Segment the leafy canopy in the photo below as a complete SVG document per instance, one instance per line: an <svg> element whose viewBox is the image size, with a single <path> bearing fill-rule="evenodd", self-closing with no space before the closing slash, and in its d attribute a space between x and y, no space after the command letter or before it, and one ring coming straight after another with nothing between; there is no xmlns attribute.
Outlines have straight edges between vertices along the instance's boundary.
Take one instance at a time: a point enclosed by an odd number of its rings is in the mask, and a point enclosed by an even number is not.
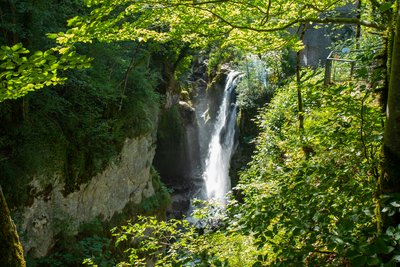
<svg viewBox="0 0 400 267"><path fill-rule="evenodd" d="M357 24L379 29L384 29L382 24L369 20L353 17L342 17L334 12L335 8L344 6L353 2L348 0L328 0L311 3L305 0L297 1L291 1L281 0L277 1L245 0L230 1L226 0L200 0L196 1L168 0L157 1L151 0L122 0L116 1L94 0L86 0L86 5L93 10L88 15L76 16L68 21L69 31L48 35L56 39L60 47L43 52L38 51L29 57L23 56L29 52L18 44L13 47L3 46L0 52L2 74L1 79L2 94L0 96L0 101L25 95L29 91L36 90L46 86L62 83L65 79L59 78L57 70L64 70L69 68L86 67L87 63L86 59L75 55L74 46L79 43L90 43L96 40L107 42L133 40L141 42L152 40L156 42L168 42L172 40L178 40L193 47L203 47L217 40L222 41L221 48L233 45L244 51L259 53L273 50L287 46L296 49L301 49L301 43L289 30L300 24L311 22L316 23L330 23ZM371 1L365 6L370 9L374 9L378 7L381 12L385 12L393 6L385 3L381 5L375 1ZM61 54L57 60L53 55L57 52Z"/></svg>
<svg viewBox="0 0 400 267"><path fill-rule="evenodd" d="M57 49L51 49L44 51L35 51L33 54L20 43L13 46L0 46L0 102L7 99L15 99L26 95L28 92L40 89L46 86L61 84L67 79L59 77L59 72L64 70L88 67L89 62L86 56L78 56L73 50L67 51L61 50L57 52Z"/></svg>
<svg viewBox="0 0 400 267"><path fill-rule="evenodd" d="M300 47L300 43L289 33L288 29L302 23L310 22L323 23L354 23L376 28L382 27L377 23L360 19L338 17L333 9L353 3L350 1L325 0L310 4L310 1L262 1L258 0L246 1L240 0L236 1L218 0L184 1L179 0L143 1L123 0L119 1L87 0L86 4L93 9L89 15L72 18L69 22L70 29L65 33L53 34L52 37L57 39L58 43L67 46L79 42L90 42L94 39L107 42L126 40L134 40L143 41L154 40L160 42L165 42L176 39L189 43L192 47L202 47L211 41L224 40L223 46L234 44L242 49L254 52L261 52L284 46ZM322 18L321 14L326 14Z"/></svg>

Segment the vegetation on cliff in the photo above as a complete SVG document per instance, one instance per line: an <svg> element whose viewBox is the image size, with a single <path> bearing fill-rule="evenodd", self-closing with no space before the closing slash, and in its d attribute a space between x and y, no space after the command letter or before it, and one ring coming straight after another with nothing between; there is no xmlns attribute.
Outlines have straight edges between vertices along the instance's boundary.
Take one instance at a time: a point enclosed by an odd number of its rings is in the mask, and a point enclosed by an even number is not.
<svg viewBox="0 0 400 267"><path fill-rule="evenodd" d="M54 10L43 11L45 0L33 4L29 1L1 3L2 15L1 81L0 174L5 193L12 206L29 202L28 194L21 198L13 190L27 191L28 181L23 178L50 168L63 172L67 195L107 164L117 153L124 137L141 135L154 129L160 99L153 89L159 84L158 92L166 93L164 106L171 106L169 92L176 93L176 74L185 72L180 66L188 66L188 50L212 47L222 50L234 47L239 51L262 55L267 52L291 49L297 52L296 76L280 82L271 104L260 111L257 120L261 132L256 140L256 150L251 162L241 174L237 188L239 200L233 200L216 226L213 221L198 230L183 221L158 222L151 218L141 218L138 224L131 224L114 231L118 246L127 241L125 253L116 259L121 265L145 266L150 263L162 266L264 266L271 265L284 266L298 264L314 266L395 266L400 260L400 206L399 193L400 139L399 124L400 1L358 1L353 15L345 16L336 9L354 2L327 0L311 4L307 1L224 1L181 1L176 0L154 1L116 1L86 0L87 10L75 3L61 5L68 15L80 15L68 20L68 27L34 27L39 22L44 24L57 16ZM339 84L324 84L320 69L303 71L300 64L301 40L308 26L319 24L354 25L354 49L366 49L358 60L361 64L357 79ZM360 44L361 30L367 43L377 34L380 50L369 51ZM33 36L38 33L42 36L49 32L59 32L48 35L56 41L56 46L41 38L35 44ZM242 90L243 104L251 104L253 90ZM91 70L70 70L87 66L88 62L80 53L94 57ZM59 91L47 88L33 94L27 92L62 83ZM199 212L207 223L216 213ZM247 252L244 256L235 246L245 243ZM96 265L96 259L86 259L87 264ZM162 196L157 202L165 200L165 191L161 186ZM48 182L43 174L43 189ZM53 7L59 1L49 1Z"/></svg>
<svg viewBox="0 0 400 267"><path fill-rule="evenodd" d="M137 223L122 227L116 232L117 244L139 242L137 246L128 246L123 263L140 266L148 261L155 262L157 266L267 266L285 266L299 264L310 266L324 265L329 266L395 266L399 260L400 228L382 225L382 218L392 216L397 212L400 202L393 197L384 202L378 198L380 194L378 185L383 127L380 107L370 88L357 81L324 87L322 71L309 71L303 72L305 129L303 136L299 135L296 104L297 90L295 81L290 81L277 91L270 104L261 110L257 118L260 134L257 139L257 149L250 164L240 175L240 181L236 188L240 192L241 201L232 199L225 212L212 203L196 213L204 228L197 228L186 223L173 221L157 223L155 219L144 218ZM239 246L244 246L245 254L237 250ZM95 264L95 260L88 259L87 263Z"/></svg>

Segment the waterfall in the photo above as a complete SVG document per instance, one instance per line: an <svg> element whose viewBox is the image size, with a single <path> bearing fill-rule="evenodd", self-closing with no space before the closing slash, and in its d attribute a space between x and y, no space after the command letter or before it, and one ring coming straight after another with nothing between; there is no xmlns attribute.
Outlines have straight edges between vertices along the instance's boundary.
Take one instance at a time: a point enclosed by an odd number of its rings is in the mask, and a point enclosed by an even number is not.
<svg viewBox="0 0 400 267"><path fill-rule="evenodd" d="M223 96L221 105L220 105L208 148L208 154L205 160L205 168L202 176L204 181L206 194L207 199L213 199L224 204L226 201L225 196L231 188L229 174L230 161L234 148L235 127L236 121L237 106L232 100L234 97L234 92L239 76L239 72L231 71L227 77Z"/></svg>

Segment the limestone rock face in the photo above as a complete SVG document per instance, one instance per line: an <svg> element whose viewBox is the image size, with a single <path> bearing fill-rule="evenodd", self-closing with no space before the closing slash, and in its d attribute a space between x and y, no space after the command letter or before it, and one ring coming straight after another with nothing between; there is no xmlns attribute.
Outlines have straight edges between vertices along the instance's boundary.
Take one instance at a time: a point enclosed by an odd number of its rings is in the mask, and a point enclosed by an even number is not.
<svg viewBox="0 0 400 267"><path fill-rule="evenodd" d="M80 224L99 218L104 221L111 219L113 215L122 211L127 204L140 204L142 200L153 195L154 191L150 170L155 152L155 141L153 136L150 135L135 139L127 139L121 152L119 161L110 165L101 173L92 178L90 182L80 186L79 190L64 196L63 191L64 185L59 177L55 176L51 191L45 195L36 196L32 205L16 212L16 216L18 224L18 229L25 252L34 257L44 256L54 244L56 235L63 230L74 234ZM31 184L38 191L43 190L34 179Z"/></svg>

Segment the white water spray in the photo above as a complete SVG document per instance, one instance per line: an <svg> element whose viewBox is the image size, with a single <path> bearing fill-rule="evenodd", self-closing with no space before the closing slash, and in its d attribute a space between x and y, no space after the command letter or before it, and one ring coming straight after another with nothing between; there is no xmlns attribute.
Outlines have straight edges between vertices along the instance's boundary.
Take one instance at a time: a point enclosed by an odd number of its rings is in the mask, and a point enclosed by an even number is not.
<svg viewBox="0 0 400 267"><path fill-rule="evenodd" d="M225 197L231 187L230 182L229 173L230 161L234 147L235 126L236 120L237 106L233 103L231 101L234 90L237 85L237 81L239 77L239 73L232 70L228 75L221 105L219 109L217 117L211 137L208 154L206 161L203 177L205 184L207 199L213 199L223 204L227 203Z"/></svg>

